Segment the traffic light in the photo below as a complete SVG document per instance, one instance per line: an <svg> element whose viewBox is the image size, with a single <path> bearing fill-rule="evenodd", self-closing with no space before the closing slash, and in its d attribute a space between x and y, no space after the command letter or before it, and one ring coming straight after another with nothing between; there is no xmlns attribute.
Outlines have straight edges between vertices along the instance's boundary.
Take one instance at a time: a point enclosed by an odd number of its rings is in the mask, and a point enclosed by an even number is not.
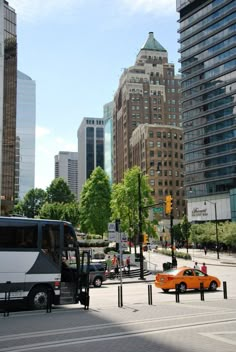
<svg viewBox="0 0 236 352"><path fill-rule="evenodd" d="M166 197L165 204L165 213L167 214L171 214L173 207L173 199L171 195L167 195Z"/></svg>
<svg viewBox="0 0 236 352"><path fill-rule="evenodd" d="M143 237L143 243L146 244L148 243L148 234L144 234Z"/></svg>

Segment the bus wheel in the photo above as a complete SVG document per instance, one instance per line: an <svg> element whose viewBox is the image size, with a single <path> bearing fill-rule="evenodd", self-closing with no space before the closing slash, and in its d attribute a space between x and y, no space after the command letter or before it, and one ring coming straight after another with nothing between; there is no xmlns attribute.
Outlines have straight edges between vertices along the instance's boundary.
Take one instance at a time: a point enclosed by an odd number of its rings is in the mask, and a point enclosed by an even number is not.
<svg viewBox="0 0 236 352"><path fill-rule="evenodd" d="M39 286L34 288L33 288L29 294L29 304L30 308L35 310L38 309L46 309L47 305L47 295L48 291L46 287L44 286Z"/></svg>

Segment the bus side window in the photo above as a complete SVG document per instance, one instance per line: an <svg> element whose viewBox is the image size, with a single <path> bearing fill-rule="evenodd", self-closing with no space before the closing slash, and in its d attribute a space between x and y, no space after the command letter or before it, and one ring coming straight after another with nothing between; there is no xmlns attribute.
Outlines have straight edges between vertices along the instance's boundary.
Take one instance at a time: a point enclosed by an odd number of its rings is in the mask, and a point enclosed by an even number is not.
<svg viewBox="0 0 236 352"><path fill-rule="evenodd" d="M64 247L66 248L70 247L74 247L75 245L75 241L72 231L71 233L71 228L67 226L64 226Z"/></svg>
<svg viewBox="0 0 236 352"><path fill-rule="evenodd" d="M59 263L60 252L59 254L60 248L60 227L59 225L45 224L42 228L42 248L43 252L50 256L53 260L54 262Z"/></svg>

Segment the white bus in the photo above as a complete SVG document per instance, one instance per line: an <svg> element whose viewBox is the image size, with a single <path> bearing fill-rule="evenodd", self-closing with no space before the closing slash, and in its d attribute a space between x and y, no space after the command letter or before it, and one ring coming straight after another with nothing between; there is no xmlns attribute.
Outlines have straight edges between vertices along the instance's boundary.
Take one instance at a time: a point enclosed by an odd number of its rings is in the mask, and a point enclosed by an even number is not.
<svg viewBox="0 0 236 352"><path fill-rule="evenodd" d="M71 224L67 222L54 220L20 218L12 217L0 217L0 303L5 303L6 298L11 301L23 300L33 309L42 309L47 307L49 292L52 303L56 305L61 304L80 303L88 308L89 300L89 273L84 271L89 261L89 253L83 252L80 257L78 244L75 232Z"/></svg>

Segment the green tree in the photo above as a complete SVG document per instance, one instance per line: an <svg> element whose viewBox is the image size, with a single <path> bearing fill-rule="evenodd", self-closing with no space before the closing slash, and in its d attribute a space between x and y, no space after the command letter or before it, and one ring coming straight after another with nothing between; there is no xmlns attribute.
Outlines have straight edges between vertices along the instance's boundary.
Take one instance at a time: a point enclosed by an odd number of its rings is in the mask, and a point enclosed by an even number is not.
<svg viewBox="0 0 236 352"><path fill-rule="evenodd" d="M134 243L137 235L139 231L139 202L141 199L141 207L142 211L141 214L142 228L143 232L147 232L149 234L156 234L154 227L148 219L149 212L147 207L153 203L153 199L151 196L151 189L147 181L148 177L141 174L141 171L139 167L136 166L131 169L127 170L124 175L124 179L120 183L113 186L112 195L111 205L112 213L112 218L114 221L118 217L121 221L121 230L128 233L129 239L133 239ZM139 179L140 181L140 190L141 196L139 200Z"/></svg>
<svg viewBox="0 0 236 352"><path fill-rule="evenodd" d="M70 190L70 189L68 185L63 178L60 177L53 180L50 185L46 190L47 194L47 199L48 203L69 203L75 201L75 197L73 193Z"/></svg>
<svg viewBox="0 0 236 352"><path fill-rule="evenodd" d="M40 218L48 219L61 220L67 221L72 223L73 226L78 226L79 220L79 207L78 202L73 202L64 204L62 203L50 203L46 202L42 207L39 214Z"/></svg>
<svg viewBox="0 0 236 352"><path fill-rule="evenodd" d="M29 190L25 195L24 198L15 205L14 210L15 213L20 214L26 216L30 218L33 218L39 214L41 208L46 201L46 193L43 189L37 188Z"/></svg>
<svg viewBox="0 0 236 352"><path fill-rule="evenodd" d="M108 176L106 175L104 171L101 167L97 167L92 173L90 177L86 182L82 190L79 210L80 212L80 225L81 231L86 232L97 233L95 234L103 235L106 230L107 232L107 226L110 219L111 212L110 207L111 193L111 189Z"/></svg>
<svg viewBox="0 0 236 352"><path fill-rule="evenodd" d="M186 242L187 254L188 252L188 248L190 233L191 223L188 222L188 219L186 215L184 215L182 220L181 223L181 229L183 236L183 237Z"/></svg>

